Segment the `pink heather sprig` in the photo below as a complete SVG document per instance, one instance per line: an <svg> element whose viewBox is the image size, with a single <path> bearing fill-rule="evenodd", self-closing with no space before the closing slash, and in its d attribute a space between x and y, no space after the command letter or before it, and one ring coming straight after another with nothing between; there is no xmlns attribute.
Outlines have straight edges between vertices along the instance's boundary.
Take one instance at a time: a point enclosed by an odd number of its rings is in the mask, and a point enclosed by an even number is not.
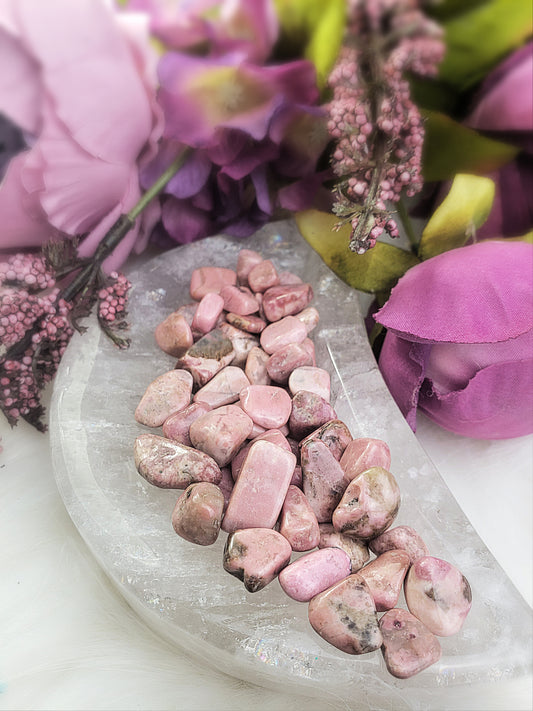
<svg viewBox="0 0 533 711"><path fill-rule="evenodd" d="M420 113L410 97L410 89L404 74L411 72L427 76L434 75L444 52L441 29L422 13L417 0L352 0L349 4L349 20L347 38L329 80L334 95L329 105L328 130L337 143L331 161L338 180L335 189L336 200L332 211L341 218L338 227L347 222L351 224L350 248L360 254L373 247L378 237L385 232L392 237L398 237L398 228L388 203L397 203L402 195L413 196L422 189L421 164L424 130Z"/></svg>

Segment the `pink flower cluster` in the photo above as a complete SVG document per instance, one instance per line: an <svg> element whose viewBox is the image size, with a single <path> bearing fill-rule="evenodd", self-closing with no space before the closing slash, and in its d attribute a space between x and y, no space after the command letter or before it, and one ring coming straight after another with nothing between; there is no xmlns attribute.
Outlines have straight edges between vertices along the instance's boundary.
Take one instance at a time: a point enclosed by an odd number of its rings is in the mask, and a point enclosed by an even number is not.
<svg viewBox="0 0 533 711"><path fill-rule="evenodd" d="M43 258L32 255L16 254L0 267L0 341L2 348L0 355L0 408L12 425L21 417L40 429L44 429L40 422L43 410L40 400L40 391L54 376L62 356L73 332L69 319L71 305L60 298L59 289L54 287L55 281Z"/></svg>
<svg viewBox="0 0 533 711"><path fill-rule="evenodd" d="M421 75L434 75L444 52L440 29L422 14L415 0L377 0L371 3L360 0L352 0L350 7L349 41L341 50L338 61L330 76L333 98L329 106L328 130L337 142L332 161L333 169L337 177L335 213L352 226L351 249L361 254L374 245L378 237L384 232L395 238L398 234L398 227L385 203L398 201L403 193L410 197L422 189L421 161L424 131L419 111L411 99L408 82L403 77L408 70Z"/></svg>

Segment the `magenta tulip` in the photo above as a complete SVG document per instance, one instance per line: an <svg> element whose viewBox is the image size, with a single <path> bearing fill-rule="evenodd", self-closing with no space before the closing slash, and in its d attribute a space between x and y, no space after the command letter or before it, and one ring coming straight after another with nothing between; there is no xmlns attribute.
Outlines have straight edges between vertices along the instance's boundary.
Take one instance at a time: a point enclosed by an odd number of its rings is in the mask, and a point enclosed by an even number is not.
<svg viewBox="0 0 533 711"><path fill-rule="evenodd" d="M411 427L415 430L417 407L442 427L461 435L484 439L508 438L533 433L533 245L522 242L487 241L446 252L412 268L400 279L387 302L374 318L388 329L379 360L381 372L394 398Z"/></svg>

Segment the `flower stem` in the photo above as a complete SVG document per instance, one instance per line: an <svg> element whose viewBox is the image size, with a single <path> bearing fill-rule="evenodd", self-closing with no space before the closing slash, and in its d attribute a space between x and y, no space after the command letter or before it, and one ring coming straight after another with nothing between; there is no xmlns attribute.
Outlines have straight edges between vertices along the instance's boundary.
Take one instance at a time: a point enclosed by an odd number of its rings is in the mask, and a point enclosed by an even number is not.
<svg viewBox="0 0 533 711"><path fill-rule="evenodd" d="M137 218L147 205L165 186L169 181L181 168L191 152L190 148L186 147L167 169L143 195L135 206L127 213L127 217L133 221Z"/></svg>

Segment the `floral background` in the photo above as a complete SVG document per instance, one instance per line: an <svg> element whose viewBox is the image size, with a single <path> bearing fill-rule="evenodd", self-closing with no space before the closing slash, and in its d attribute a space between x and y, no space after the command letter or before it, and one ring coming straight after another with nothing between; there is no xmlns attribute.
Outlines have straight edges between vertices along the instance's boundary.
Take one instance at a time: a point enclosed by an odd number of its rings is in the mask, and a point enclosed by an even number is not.
<svg viewBox="0 0 533 711"><path fill-rule="evenodd" d="M375 297L368 317L369 332L385 381L413 429L418 408L445 428L473 438L508 438L533 432L532 328L533 324L533 168L533 47L530 3L519 0L328 0L135 0L114 3L101 0L3 0L0 11L0 85L0 406L11 425L22 418L43 429L42 387L51 380L78 320L96 306L101 324L121 347L128 283L118 271L132 251L141 253L150 242L162 250L224 231L245 239L266 221L293 216L304 236L343 280Z"/></svg>

